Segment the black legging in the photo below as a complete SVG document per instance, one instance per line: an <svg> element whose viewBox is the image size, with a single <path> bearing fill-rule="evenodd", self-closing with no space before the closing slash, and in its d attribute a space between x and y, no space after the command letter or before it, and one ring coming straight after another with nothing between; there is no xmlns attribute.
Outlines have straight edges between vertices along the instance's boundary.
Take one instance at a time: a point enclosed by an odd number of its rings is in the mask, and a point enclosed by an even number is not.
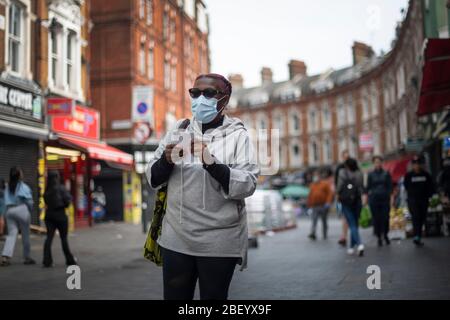
<svg viewBox="0 0 450 320"><path fill-rule="evenodd" d="M226 300L228 296L228 292L234 271L239 258L229 257L201 257L188 255L162 248L163 266L164 300L193 300L197 279L199 280L200 296L200 300Z"/></svg>
<svg viewBox="0 0 450 320"><path fill-rule="evenodd" d="M56 230L58 230L60 235L62 248L64 253L67 265L71 265L76 263L72 254L69 247L68 240L68 221L67 216L63 218L53 219L46 218L45 222L47 230L47 237L44 244L44 252L43 265L50 266L53 262L51 251L52 242Z"/></svg>
<svg viewBox="0 0 450 320"><path fill-rule="evenodd" d="M420 239L422 236L422 231L424 223L425 223L428 209L428 199L422 199L414 200L410 199L408 202L408 206L411 216L413 225L414 235L416 237Z"/></svg>

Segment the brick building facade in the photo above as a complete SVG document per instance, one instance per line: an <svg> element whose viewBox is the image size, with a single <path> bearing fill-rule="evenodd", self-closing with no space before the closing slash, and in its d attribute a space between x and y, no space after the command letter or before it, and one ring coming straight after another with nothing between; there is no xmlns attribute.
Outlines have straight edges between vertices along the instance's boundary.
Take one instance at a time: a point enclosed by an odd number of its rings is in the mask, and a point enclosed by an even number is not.
<svg viewBox="0 0 450 320"><path fill-rule="evenodd" d="M92 13L93 27L91 35L92 64L91 73L91 82L93 97L93 106L102 112L102 134L108 142L130 151L139 143L133 138L133 108L137 108L134 96L136 88L141 89L149 101L150 115L144 120L149 122L153 130L153 134L147 143L150 149L154 148L167 129L178 119L190 116L190 102L187 89L191 87L196 75L209 71L208 20L204 3L198 0L175 1L169 0L135 0L131 1L111 0L94 0L92 4Z"/></svg>
<svg viewBox="0 0 450 320"><path fill-rule="evenodd" d="M307 167L334 166L339 160L341 151L349 150L351 155L361 160L369 158L371 154L382 154L392 158L398 157L405 152L409 139L418 136L416 112L418 98L422 50L424 40L421 7L420 2L411 1L404 18L397 28L397 36L389 53L377 56L367 44L355 42L352 48L354 65L338 70L331 69L319 75L307 75L307 65L302 61L293 60L288 64L290 79L279 83L273 83L271 70L267 67L262 69L261 76L262 85L254 88L243 88L241 75L231 75L230 79L237 89L232 95L230 113L241 118L248 127L256 129L280 129L280 163L282 172L295 171ZM373 149L371 153L360 151L359 139L362 134L371 134L373 138Z"/></svg>

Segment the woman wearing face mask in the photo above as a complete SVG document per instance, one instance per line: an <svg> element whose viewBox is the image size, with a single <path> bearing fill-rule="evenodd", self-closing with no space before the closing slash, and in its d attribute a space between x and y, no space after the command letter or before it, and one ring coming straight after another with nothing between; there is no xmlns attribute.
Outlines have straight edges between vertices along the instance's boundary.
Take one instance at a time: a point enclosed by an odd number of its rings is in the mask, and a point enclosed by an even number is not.
<svg viewBox="0 0 450 320"><path fill-rule="evenodd" d="M367 191L368 202L374 221L374 232L378 239L378 246L382 247L384 238L386 244L389 245L390 241L388 236L389 230L390 201L392 189L392 181L390 173L384 170L382 166L383 160L381 156L373 157L374 170L368 174L366 193Z"/></svg>
<svg viewBox="0 0 450 320"><path fill-rule="evenodd" d="M259 170L253 158L253 152L248 132L241 121L223 114L232 93L231 83L220 75L215 74L199 75L190 91L193 118L182 135L179 129L184 120L179 121L175 129L169 132L161 142L146 170L148 180L152 188L156 189L167 184L167 207L162 226L162 233L158 241L162 248L163 268L164 298L171 300L192 300L198 279L201 299L227 300L229 286L236 266L240 263L242 271L246 266L248 234L244 199L255 192Z"/></svg>
<svg viewBox="0 0 450 320"><path fill-rule="evenodd" d="M33 199L31 190L29 186L23 182L23 174L20 168L16 167L11 167L8 184L5 189L4 195L5 217L8 229L8 234L3 248L1 266L10 266L10 260L13 255L18 233L20 229L22 236L23 248L24 264L29 265L35 264L35 261L31 258L30 235L30 222L31 218L30 214L33 204Z"/></svg>

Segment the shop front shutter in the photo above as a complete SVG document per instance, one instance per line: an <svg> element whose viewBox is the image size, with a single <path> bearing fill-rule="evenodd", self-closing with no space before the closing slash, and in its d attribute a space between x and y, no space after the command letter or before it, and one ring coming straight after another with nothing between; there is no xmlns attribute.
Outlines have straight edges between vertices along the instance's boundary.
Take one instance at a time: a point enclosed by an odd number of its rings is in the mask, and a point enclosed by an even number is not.
<svg viewBox="0 0 450 320"><path fill-rule="evenodd" d="M3 178L7 182L9 178L9 171L12 166L18 166L22 169L24 177L24 182L29 185L33 192L34 203L33 210L31 214L31 224L38 224L39 220L38 209L39 198L38 197L38 159L39 143L38 141L4 134L0 134L0 178Z"/></svg>

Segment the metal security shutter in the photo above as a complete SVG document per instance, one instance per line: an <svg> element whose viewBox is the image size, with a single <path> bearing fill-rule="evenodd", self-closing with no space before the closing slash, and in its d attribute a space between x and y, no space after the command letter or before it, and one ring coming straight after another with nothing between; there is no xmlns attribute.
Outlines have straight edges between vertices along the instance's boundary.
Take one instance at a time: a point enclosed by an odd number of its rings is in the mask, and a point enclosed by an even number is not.
<svg viewBox="0 0 450 320"><path fill-rule="evenodd" d="M0 178L3 178L7 182L9 178L9 171L12 166L18 166L22 169L24 176L24 182L29 185L33 192L34 204L33 211L31 215L32 219L32 224L38 224L38 157L39 145L38 141L4 134L0 134Z"/></svg>

